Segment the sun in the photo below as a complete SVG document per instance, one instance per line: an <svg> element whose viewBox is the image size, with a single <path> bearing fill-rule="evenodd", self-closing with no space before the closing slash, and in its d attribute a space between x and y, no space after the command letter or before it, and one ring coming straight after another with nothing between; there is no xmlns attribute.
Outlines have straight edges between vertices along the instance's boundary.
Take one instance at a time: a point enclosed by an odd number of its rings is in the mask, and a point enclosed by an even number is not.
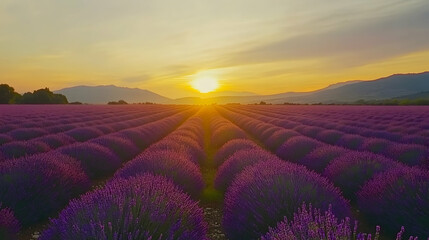
<svg viewBox="0 0 429 240"><path fill-rule="evenodd" d="M194 80L191 82L191 86L195 89L202 93L206 93L211 92L217 89L219 86L218 80L216 78L212 77L204 76L206 77L198 77Z"/></svg>

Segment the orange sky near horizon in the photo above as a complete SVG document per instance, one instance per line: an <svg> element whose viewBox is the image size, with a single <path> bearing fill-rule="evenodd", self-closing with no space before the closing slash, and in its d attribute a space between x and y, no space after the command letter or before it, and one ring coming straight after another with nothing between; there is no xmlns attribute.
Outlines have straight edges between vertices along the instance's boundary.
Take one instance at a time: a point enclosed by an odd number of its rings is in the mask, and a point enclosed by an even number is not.
<svg viewBox="0 0 429 240"><path fill-rule="evenodd" d="M413 73L429 71L429 2L425 0L372 0L352 1L330 0L263 0L207 1L185 0L142 1L134 0L115 1L111 0L75 1L33 0L0 0L0 83L7 83L21 93L45 87L55 90L76 85L114 85L147 89L170 98L202 95L190 85L199 76L218 79L220 87L217 91L241 91L265 94L293 91L307 91L319 89L334 83L351 80L371 80L397 73Z"/></svg>

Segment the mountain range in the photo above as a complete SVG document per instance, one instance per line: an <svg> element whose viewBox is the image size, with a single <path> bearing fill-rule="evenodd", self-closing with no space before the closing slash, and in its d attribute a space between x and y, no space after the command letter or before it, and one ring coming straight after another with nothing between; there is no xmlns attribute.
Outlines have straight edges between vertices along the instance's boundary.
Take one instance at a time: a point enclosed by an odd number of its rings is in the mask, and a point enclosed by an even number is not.
<svg viewBox="0 0 429 240"><path fill-rule="evenodd" d="M129 103L150 102L168 104L210 104L214 103L221 104L234 103L249 104L263 102L276 104L289 103L322 103L326 104L335 103L348 103L360 100L378 100L394 98L429 91L429 72L421 73L397 74L375 80L365 81L358 80L336 83L325 88L309 92L287 92L269 95L258 95L254 93L246 92L219 92L213 93L207 98L190 97L175 99L168 98L145 89L117 87L113 85L101 86L79 86L62 89L54 92L65 95L70 102L77 101L93 104L104 104L110 101L124 100Z"/></svg>
<svg viewBox="0 0 429 240"><path fill-rule="evenodd" d="M107 102L114 101L123 100L129 103L149 102L160 103L168 103L172 100L170 99L155 93L148 90L141 89L137 88L131 88L119 87L112 85L103 85L99 86L77 86L63 89L53 92L65 95L69 102L80 102L94 104L106 104Z"/></svg>

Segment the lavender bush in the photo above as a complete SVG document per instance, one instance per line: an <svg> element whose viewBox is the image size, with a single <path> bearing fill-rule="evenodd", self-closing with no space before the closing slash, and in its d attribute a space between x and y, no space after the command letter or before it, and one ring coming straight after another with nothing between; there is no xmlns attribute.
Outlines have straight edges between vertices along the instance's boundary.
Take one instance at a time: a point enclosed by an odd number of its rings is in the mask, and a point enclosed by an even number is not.
<svg viewBox="0 0 429 240"><path fill-rule="evenodd" d="M15 240L17 239L17 235L20 229L20 225L18 221L15 217L13 212L10 209L2 207L2 203L0 201L0 239L9 240Z"/></svg>
<svg viewBox="0 0 429 240"><path fill-rule="evenodd" d="M411 166L418 166L429 167L429 162L428 156L429 158L427 147L421 146L423 145L411 144L392 144L387 148L386 155L387 155L398 161Z"/></svg>
<svg viewBox="0 0 429 240"><path fill-rule="evenodd" d="M272 151L276 151L282 144L291 138L299 135L298 133L292 130L288 130L282 129L284 130L280 130L276 131L269 137L264 141L265 145Z"/></svg>
<svg viewBox="0 0 429 240"><path fill-rule="evenodd" d="M33 155L33 154L46 152L50 150L50 148L47 144L40 142L18 141L12 141L14 142L7 143L1 146L0 147L0 155L5 159L12 159Z"/></svg>
<svg viewBox="0 0 429 240"><path fill-rule="evenodd" d="M117 135L130 141L134 144L139 148L141 149L147 147L151 142L152 144L153 140L146 137L151 135L150 133L146 133L140 129L135 128L133 129L129 129L118 132Z"/></svg>
<svg viewBox="0 0 429 240"><path fill-rule="evenodd" d="M108 176L112 174L120 167L122 162L119 157L107 148L94 143L82 143L78 144L72 144L72 145L57 149L61 153L72 157L78 160L81 164L86 173L91 179L95 179Z"/></svg>
<svg viewBox="0 0 429 240"><path fill-rule="evenodd" d="M324 130L322 131L321 131L316 135L316 139L329 144L336 144L339 140L339 139L345 134L341 132L336 130Z"/></svg>
<svg viewBox="0 0 429 240"><path fill-rule="evenodd" d="M115 178L125 178L150 173L157 175L163 175L170 179L183 190L195 198L199 196L204 188L204 184L201 172L198 167L187 159L177 151L169 150L154 151L150 150L144 152L129 162L122 168L115 173Z"/></svg>
<svg viewBox="0 0 429 240"><path fill-rule="evenodd" d="M47 131L40 128L20 128L11 131L7 134L10 136L14 139L17 140L27 140L38 137L42 136L48 133Z"/></svg>
<svg viewBox="0 0 429 240"><path fill-rule="evenodd" d="M91 127L83 127L81 128L76 128L65 132L65 134L73 138L77 141L79 142L83 142L96 137L103 135L103 132L95 128Z"/></svg>
<svg viewBox="0 0 429 240"><path fill-rule="evenodd" d="M222 146L217 152L214 158L215 165L217 166L221 166L223 162L224 162L232 155L236 152L237 152L241 150L247 150L259 148L257 144L256 145L253 141L246 139L235 139L229 141Z"/></svg>
<svg viewBox="0 0 429 240"><path fill-rule="evenodd" d="M320 173L322 173L326 167L332 160L349 152L350 151L340 147L328 145L327 145L315 149L308 154L297 162L298 163L305 166L310 169Z"/></svg>
<svg viewBox="0 0 429 240"><path fill-rule="evenodd" d="M261 141L265 141L277 131L282 130L283 130L282 128L275 126L270 126L272 127L268 127L262 130L260 134L258 136Z"/></svg>
<svg viewBox="0 0 429 240"><path fill-rule="evenodd" d="M22 225L25 227L45 219L66 205L69 200L88 190L90 186L90 182L77 161L61 154L51 153L47 153L0 163L0 201L5 206L11 209Z"/></svg>
<svg viewBox="0 0 429 240"><path fill-rule="evenodd" d="M263 240L331 240L335 239L354 240L372 240L370 239L378 240L380 229L377 225L375 234L357 233L358 224L356 220L352 226L349 216L339 221L332 211L331 206L324 213L319 209L313 208L310 203L307 209L307 205L304 202L295 214L294 212L293 220L289 222L286 216L283 221L279 222L275 228L270 228L269 232L260 239Z"/></svg>
<svg viewBox="0 0 429 240"><path fill-rule="evenodd" d="M255 239L267 232L269 227L275 226L276 223L282 220L285 216L291 218L302 202L312 202L314 206L327 211L329 204L332 204L334 213L341 217L350 216L349 204L341 195L339 189L333 186L328 180L313 172L308 171L305 167L283 161L273 157L273 158L253 165L247 168L237 176L229 188L225 196L225 201L223 222L223 226L228 238L232 240L239 239Z"/></svg>
<svg viewBox="0 0 429 240"><path fill-rule="evenodd" d="M13 141L12 137L8 136L10 135L2 134L0 132L0 145L2 145L9 142Z"/></svg>
<svg viewBox="0 0 429 240"><path fill-rule="evenodd" d="M370 222L380 224L382 228L387 230L393 234L395 230L403 226L421 238L429 237L429 172L417 168L405 167L394 168L378 175L364 185L358 194L358 206L360 210L367 218Z"/></svg>
<svg viewBox="0 0 429 240"><path fill-rule="evenodd" d="M361 150L369 151L375 153L386 154L387 150L393 143L387 140L383 139L371 138L366 138L364 142L361 147Z"/></svg>
<svg viewBox="0 0 429 240"><path fill-rule="evenodd" d="M309 125L310 126L303 125L301 125L295 128L297 132L299 132L306 136L314 138L320 133L324 131L326 131L326 129L317 126L313 126Z"/></svg>
<svg viewBox="0 0 429 240"><path fill-rule="evenodd" d="M170 151L174 151L178 154L180 152L182 156L194 163L194 164L199 165L200 161L203 159L205 155L203 151L199 145L195 143L193 144L186 144L186 142L182 142L172 139L169 136L164 139L150 146L149 149L154 151L158 150L159 151L165 150Z"/></svg>
<svg viewBox="0 0 429 240"><path fill-rule="evenodd" d="M217 148L221 147L223 145L230 140L235 139L242 139L246 138L246 134L239 128L232 124L228 124L220 127L213 131L211 139L211 143Z"/></svg>
<svg viewBox="0 0 429 240"><path fill-rule="evenodd" d="M125 179L117 179L104 187L83 195L80 199L71 201L69 206L62 211L57 219L52 220L50 226L42 234L39 240L49 240L60 239L64 240L87 239L108 239L117 240L140 239L176 239L181 240L198 239L205 240L207 225L204 220L203 212L196 202L190 199L189 196L180 191L173 183L164 177L147 174L141 176Z"/></svg>
<svg viewBox="0 0 429 240"><path fill-rule="evenodd" d="M204 147L204 135L203 137L204 131L200 133L196 133L196 130L190 130L187 128L181 128L175 131L174 130L174 135L193 139L194 140L201 146L199 147Z"/></svg>
<svg viewBox="0 0 429 240"><path fill-rule="evenodd" d="M51 134L47 135L34 139L34 141L37 141L42 142L46 144L53 149L55 149L59 147L71 144L76 142L77 141L73 138L63 133L60 133L56 134Z"/></svg>
<svg viewBox="0 0 429 240"><path fill-rule="evenodd" d="M247 167L262 161L274 158L272 154L260 148L255 148L253 149L248 149L240 150L236 152L225 161L219 168L216 174L214 184L215 188L221 191L225 192L237 175Z"/></svg>
<svg viewBox="0 0 429 240"><path fill-rule="evenodd" d="M135 144L128 140L127 139L116 136L102 136L100 137L92 140L89 142L94 143L100 145L107 148L117 155L123 162L125 162L131 159L137 155L140 151Z"/></svg>
<svg viewBox="0 0 429 240"><path fill-rule="evenodd" d="M365 140L365 138L359 135L351 134L344 134L338 141L336 144L339 146L345 147L346 148L356 150L360 149Z"/></svg>
<svg viewBox="0 0 429 240"><path fill-rule="evenodd" d="M277 156L278 156L285 160L293 162L297 162L299 161L312 151L317 148L323 146L324 144L314 139L302 136L297 136L291 138L284 143L278 148L276 152Z"/></svg>
<svg viewBox="0 0 429 240"><path fill-rule="evenodd" d="M345 197L354 200L357 192L367 181L377 174L385 171L388 169L395 167L401 167L397 162L379 155L368 152L351 152L334 159L327 167L324 172L324 175L329 178L332 182L342 190Z"/></svg>

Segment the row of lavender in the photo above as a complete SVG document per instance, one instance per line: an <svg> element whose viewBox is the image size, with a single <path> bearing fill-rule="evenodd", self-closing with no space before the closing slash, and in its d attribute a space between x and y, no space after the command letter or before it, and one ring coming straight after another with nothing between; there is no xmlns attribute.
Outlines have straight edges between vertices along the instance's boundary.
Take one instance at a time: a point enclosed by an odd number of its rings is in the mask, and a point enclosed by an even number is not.
<svg viewBox="0 0 429 240"><path fill-rule="evenodd" d="M385 233L393 234L404 226L407 231L422 237L429 237L429 207L429 173L425 170L408 166L383 156L372 153L356 151L327 144L289 131L280 127L270 124L267 118L261 121L230 110L234 107L218 107L219 112L270 148L277 156L268 157L266 152L260 149L256 153L248 149L255 148L254 144L243 140L232 141L229 150L220 149L219 154L224 155L224 151L236 153L222 162L215 182L218 189L226 191L224 227L233 226L231 239L241 239L258 226L263 226L249 238L254 238L279 222L284 214L290 220L302 202L310 203L313 207L322 208L322 212L332 203L332 213L340 217L348 216L357 209L350 211L349 200L361 212L356 216L375 226L379 224ZM236 218L230 221L226 219L229 210ZM285 176L295 175L295 177L284 181ZM308 215L304 205L300 212ZM346 198L341 196L347 197L346 204L338 204ZM319 171L320 174L306 170L309 169ZM277 161L266 161L274 157ZM232 235L240 231L242 235ZM283 228L290 225L280 224ZM236 151L242 147L245 151ZM245 229L246 223L251 227Z"/></svg>
<svg viewBox="0 0 429 240"><path fill-rule="evenodd" d="M245 132L219 115L214 115L211 123L213 144L219 148L215 156L214 161L218 168L215 180L215 188L226 193L224 207L223 227L229 239L256 239L261 237L265 239L323 239L330 234L331 239L352 239L353 232L348 218L346 223L341 225L332 212L330 204L334 205L335 213L342 217L350 213L350 208L347 202L340 194L339 190L325 179L301 166L285 162L248 139ZM321 213L311 208L308 213L306 206L302 206L302 212L297 215L296 223L290 227L289 223L281 221L286 217L291 218L304 201L312 202L318 207L327 210L326 219L319 222L320 228L314 229L314 225ZM355 232L357 239L367 239L367 234ZM269 229L279 222L280 222L278 229ZM314 235L307 235L304 231L313 231ZM331 224L327 229L322 226ZM309 192L308 188L315 190ZM307 222L303 221L303 216Z"/></svg>
<svg viewBox="0 0 429 240"><path fill-rule="evenodd" d="M428 151L428 146L423 144L409 143L402 143L392 140L394 138L380 138L372 135L368 137L358 135L367 132L374 132L374 131L362 129L356 130L358 134L353 133L342 132L338 130L334 130L325 126L321 127L317 127L317 122L323 121L321 120L313 119L314 125L309 125L301 123L297 121L292 121L284 115L280 118L277 113L273 113L266 111L263 113L258 113L255 111L248 111L237 109L233 110L237 112L259 120L267 122L277 126L285 128L290 134L303 135L331 145L334 145L353 150L366 151L383 155L387 157L412 166L416 165L425 167L425 168L429 167L429 163L427 161L429 156ZM421 139L407 135L403 135L402 140L407 141L411 139Z"/></svg>
<svg viewBox="0 0 429 240"><path fill-rule="evenodd" d="M362 135L366 137L377 137L399 142L408 143L428 144L429 130L429 125L427 122L429 115L425 107L381 107L373 106L345 107L337 106L333 107L327 106L322 106L314 107L310 106L304 107L292 106L288 107L276 106L268 106L264 108L256 106L249 107L243 106L242 109L247 109L256 112L274 114L285 120L285 116L291 125L294 122L307 125L324 127L330 129L337 129L349 133L354 133Z"/></svg>
<svg viewBox="0 0 429 240"><path fill-rule="evenodd" d="M114 129L123 127L123 124L132 124L134 120L152 114L175 109L170 106L163 106L158 108L147 106L139 107L133 106L117 108L102 106L82 106L78 108L71 106L39 106L36 108L29 108L29 106L17 106L13 108L9 106L1 106L2 115L0 117L1 126L0 127L0 145L9 142L17 140L28 140L46 135L68 131L78 127L95 127L101 131L105 131L110 128ZM98 128L99 125L112 124L102 128ZM17 110L26 114L24 115L18 115Z"/></svg>
<svg viewBox="0 0 429 240"><path fill-rule="evenodd" d="M63 132L53 133L26 140L13 140L0 146L0 162L6 160L17 158L50 151L58 148L77 143L85 142L98 137L117 134L128 135L132 135L133 129L137 128L142 125L174 114L187 109L185 108L169 108L162 111L156 110L155 109L148 111L145 109L140 109L143 111L138 116L134 115L134 117L128 120L119 120L113 123L107 123L103 124L98 121L95 121L87 123L92 125L91 127L85 126L78 126L78 122L73 128ZM27 133L24 127L21 132L26 135ZM29 130L31 133L32 129Z"/></svg>
<svg viewBox="0 0 429 240"><path fill-rule="evenodd" d="M229 239L319 239L328 237L351 239L371 239L365 234L357 233L350 222L353 210L348 201L343 195L350 186L338 186L349 179L336 182L326 174L328 168L323 167L320 174L310 171L302 165L301 159L321 149L333 146L299 135L282 134L285 129L220 107L216 109L235 124L231 123L209 107L203 109L170 134L166 135L196 111L191 109L146 125L131 129L124 135L106 135L107 140L94 139L79 145L92 144L107 147L108 155L86 157L88 153L92 154L93 148L83 148L77 152L63 150L72 146L59 147L56 151L8 161L0 165L15 172L0 171L1 182L9 187L0 197L13 193L15 198L30 188L26 201L21 201L19 207L0 206L0 211L5 218L0 218L0 226L7 225L12 233L19 222L13 216L27 204L32 216L39 213L33 209L41 208L41 212L56 212L64 207L68 201L89 190L90 178L97 179L110 176L116 170L114 177L104 186L83 195L78 199L72 200L42 235L43 239L206 239L206 226L201 209L196 202L204 186L199 166L204 156L204 132L202 119L210 118L211 142L218 150L215 159L218 169L214 187L225 193L225 208L223 225ZM352 186L348 198L361 207L356 191L361 191L376 173L390 173L386 189L399 178L410 173L421 189L411 189L411 195L417 192L423 199L419 204L426 204L426 197L422 183L428 177L420 170L411 168L379 155L368 154L364 160L358 159L345 165L350 171L346 178L355 179L357 174L359 182ZM415 215L413 220L393 212L389 220L396 223L408 222L415 227L406 226L407 231L424 236L427 223L426 209L421 209L421 215ZM334 162L341 163L347 160L360 157L359 152L341 148L341 154L315 154L314 162L320 162L321 156L328 167ZM282 159L254 143L242 129L259 139L262 145L278 144L278 148L304 150L296 155L293 151L287 150ZM373 161L375 166L369 165L369 174L355 173L352 168ZM371 194L368 208L379 208L389 199L383 199L375 204ZM389 225L382 225L382 229L394 231L400 229ZM33 203L51 203L55 211L46 206L39 206ZM381 162L387 165L392 164L392 168L375 168ZM309 140L316 142L315 146L306 149ZM31 168L36 168L40 175L31 175ZM298 137L298 144L285 144ZM120 155L124 156L119 166L115 165ZM62 179L62 175L71 172L72 177ZM417 202L408 201L405 206L410 207ZM25 171L21 171L21 166L28 164ZM40 176L49 176L45 183ZM411 176L404 176L406 184ZM105 166L114 166L109 170L105 170ZM117 141L125 137L127 142ZM144 152L138 152L150 145ZM34 165L42 163L39 169ZM391 207L398 203L393 200ZM22 188L13 188L22 184ZM52 200L59 199L60 204ZM271 148L278 155L277 149ZM48 190L55 197L49 196ZM42 187L46 184L46 192ZM74 194L73 198L66 194Z"/></svg>
<svg viewBox="0 0 429 240"><path fill-rule="evenodd" d="M179 109L163 118L161 115L152 119L152 122L122 131L98 137L87 142L76 143L47 152L5 161L0 164L0 201L3 209L0 211L7 211L10 215L4 215L5 219L0 219L0 233L5 235L16 232L18 222L23 229L44 220L58 212L72 199L89 190L93 180L109 177L126 162L138 154L141 150L165 136L179 125L187 118L195 112L196 108L187 109ZM18 220L8 218L12 215ZM9 231L4 231L4 224Z"/></svg>
<svg viewBox="0 0 429 240"><path fill-rule="evenodd" d="M104 187L83 195L80 199L74 200L60 213L58 218L53 220L47 230L43 232L41 239L206 239L207 224L204 220L203 210L199 207L196 201L203 189L204 185L199 165L200 161L204 159L203 145L204 141L204 133L200 111L167 136L151 146L124 165Z"/></svg>
<svg viewBox="0 0 429 240"><path fill-rule="evenodd" d="M428 144L429 133L427 130L428 125L424 123L425 116L413 117L412 113L417 114L414 110L409 113L410 122L398 122L387 120L391 117L394 118L392 112L376 107L353 107L348 110L352 112L357 110L361 111L360 116L355 116L353 120L342 120L343 116L340 115L338 109L327 106L317 108L311 107L301 107L306 114L299 114L295 112L301 108L293 107L286 107L280 108L277 106L270 106L265 109L257 107L250 108L243 105L240 109L256 113L267 114L272 117L282 119L285 127L293 128L299 125L318 127L322 127L326 129L337 130L341 132L353 134L368 137L380 138L396 142L422 144ZM371 124L371 116L375 114L382 115L384 120L379 120L375 122L373 127ZM340 107L343 115L348 115L347 109ZM406 116L406 112L402 112L402 116ZM312 109L309 113L307 108ZM401 112L399 107L398 112ZM330 115L331 111L334 114Z"/></svg>

